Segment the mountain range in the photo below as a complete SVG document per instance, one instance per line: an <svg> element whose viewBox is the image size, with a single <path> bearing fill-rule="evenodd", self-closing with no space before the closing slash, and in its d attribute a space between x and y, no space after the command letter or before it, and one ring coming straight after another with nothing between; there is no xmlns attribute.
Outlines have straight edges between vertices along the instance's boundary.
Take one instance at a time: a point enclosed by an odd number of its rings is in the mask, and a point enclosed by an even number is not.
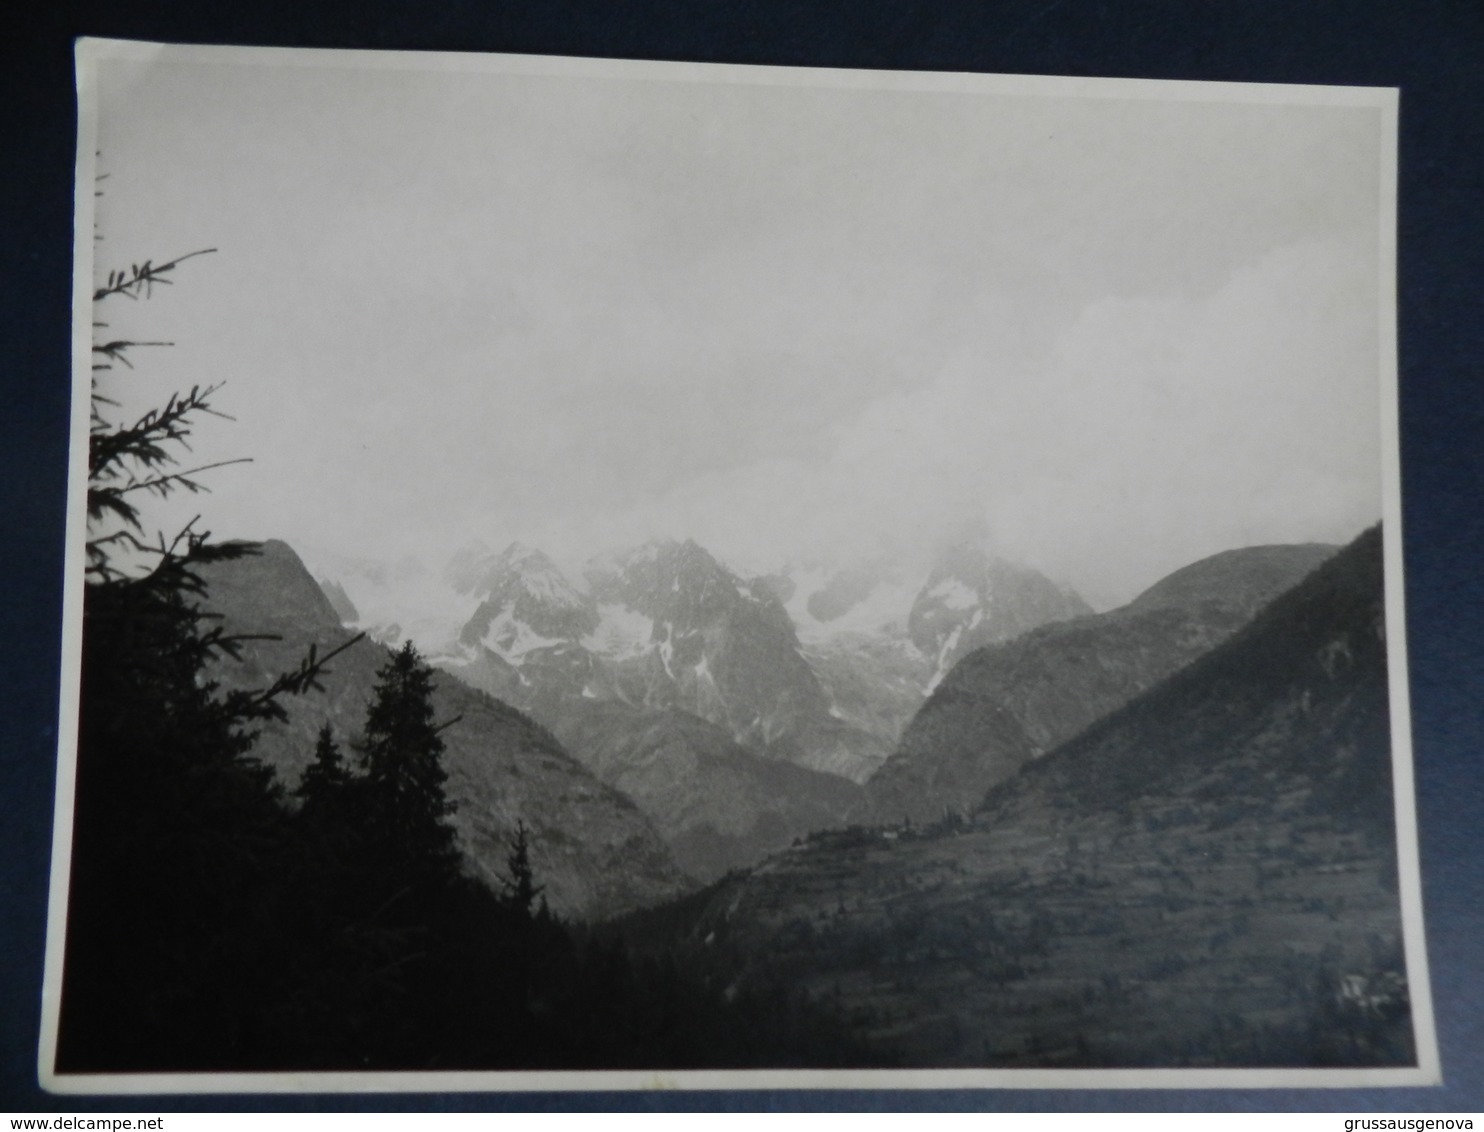
<svg viewBox="0 0 1484 1132"><path fill-rule="evenodd" d="M1143 595L1125 616L1203 606L1211 582L1237 606L1259 603L1274 579L1324 561L1201 654L1000 782L970 812L952 812L933 826L861 827L824 833L665 908L628 917L623 930L634 947L664 950L739 993L781 981L842 1016L882 1055L908 1066L1151 1066L1403 1065L1415 1062L1398 905L1380 534L1374 529L1336 555L1314 549L1214 560Z"/></svg>
<svg viewBox="0 0 1484 1132"><path fill-rule="evenodd" d="M468 611L451 640L431 657L441 669L536 720L597 778L632 799L666 840L681 869L701 881L750 864L808 834L858 821L927 823L974 807L990 787L1226 638L1271 598L1334 550L1323 546L1257 547L1220 554L1178 571L1118 611L1094 615L1078 596L1035 572L992 556L980 540L946 545L923 576L871 562L841 571L791 567L769 576L742 577L692 541L661 540L590 563L575 581L539 550L515 542L498 553L472 542L447 563L440 582ZM349 574L353 585L399 577L426 584L429 573L403 561L376 570L359 563ZM338 610L354 609L354 594L323 573L320 586Z"/></svg>
<svg viewBox="0 0 1484 1132"><path fill-rule="evenodd" d="M733 572L693 541L661 540L590 564L574 583L544 553L515 543L496 555L477 542L456 554L443 574L451 587L479 602L444 661L478 685L536 710L573 696L688 712L722 727L739 743L764 756L864 782L885 757L926 692L956 659L975 644L1006 638L1028 628L1089 611L1077 596L1030 570L991 558L978 546L953 546L943 552L927 577L912 581L879 565L832 572L801 570L748 578Z"/></svg>
<svg viewBox="0 0 1484 1132"><path fill-rule="evenodd" d="M961 547L943 558L914 592L880 567L827 575L803 572L744 579L693 541L662 540L590 564L575 584L541 551L516 543L497 554L476 543L456 555L443 574L448 584L479 603L451 648L436 659L446 671L533 715L604 781L629 793L666 835L682 866L701 879L747 864L811 831L843 825L864 812L863 783L880 765L960 639L977 640L1086 609L1080 600L1035 574ZM800 601L808 643L799 639ZM917 644L906 631L917 623Z"/></svg>
<svg viewBox="0 0 1484 1132"><path fill-rule="evenodd" d="M914 587L870 568L843 582L802 571L743 579L693 542L659 542L593 565L574 583L543 553L520 545L461 554L438 581L469 610L445 652L434 706L443 720L458 839L471 872L500 888L516 821L532 829L531 860L555 910L570 918L607 922L630 946L739 994L795 993L844 1024L878 1059L905 1065L1094 1066L1406 1064L1414 1055L1398 907L1379 530L1341 550L1321 544L1253 547L1216 554L1170 574L1120 609L1094 614L1052 584L982 556L950 555L917 587L904 615L876 619ZM324 575L317 584L287 545L269 541L259 555L209 568L210 602L230 630L279 636L245 642L244 664L222 664L217 677L231 687L260 686L314 645L324 652L352 637L342 619L362 598ZM332 661L323 692L289 702L289 723L265 727L257 751L291 787L324 720L351 743L388 650L366 638ZM857 754L908 720L891 756L874 765ZM985 625L996 602L998 638L939 666ZM840 750L857 751L850 776L829 771Z"/></svg>
<svg viewBox="0 0 1484 1132"><path fill-rule="evenodd" d="M904 731L897 749L867 783L873 815L883 822L932 822L947 813L972 811L992 786L1010 777L1026 763L1067 740L1231 636L1265 604L1298 582L1337 549L1323 543L1253 547L1219 553L1176 571L1119 609L1043 624L1002 643L982 647L962 659L938 685Z"/></svg>

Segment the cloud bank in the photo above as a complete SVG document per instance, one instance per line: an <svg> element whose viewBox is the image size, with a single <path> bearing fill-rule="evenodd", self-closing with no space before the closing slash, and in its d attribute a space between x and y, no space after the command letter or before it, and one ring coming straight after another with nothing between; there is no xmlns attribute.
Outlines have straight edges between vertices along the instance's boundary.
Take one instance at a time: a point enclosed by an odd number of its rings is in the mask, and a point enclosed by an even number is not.
<svg viewBox="0 0 1484 1132"><path fill-rule="evenodd" d="M1379 430L1375 331L1364 300L1374 291L1374 267L1340 244L1317 242L1288 245L1241 269L1209 296L1106 299L1086 305L1036 370L1000 372L992 359L960 353L920 388L883 395L828 432L820 459L771 459L705 475L627 511L592 512L551 523L537 534L564 556L660 534L694 537L740 567L763 570L787 561L843 562L870 556L913 562L967 521L984 519L997 549L1071 583L1099 605L1118 603L1189 560L1235 546L1284 541L1343 541L1379 517Z"/></svg>

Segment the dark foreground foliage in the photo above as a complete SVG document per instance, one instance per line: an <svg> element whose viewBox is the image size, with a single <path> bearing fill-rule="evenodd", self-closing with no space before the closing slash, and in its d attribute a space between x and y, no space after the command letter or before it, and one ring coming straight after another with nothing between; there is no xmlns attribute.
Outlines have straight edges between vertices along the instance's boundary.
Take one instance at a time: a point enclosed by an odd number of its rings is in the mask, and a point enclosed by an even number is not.
<svg viewBox="0 0 1484 1132"><path fill-rule="evenodd" d="M348 737L349 754L327 726L292 798L253 753L256 726L283 716L282 696L313 693L331 657L313 657L262 690L224 692L208 677L212 665L236 657L240 645L203 609L205 565L256 552L252 543L217 543L190 527L174 540L145 543L135 497L204 490L173 459L216 390L199 388L130 423L108 420L106 399L95 396L91 444L88 558L69 902L57 1065L60 1072L836 1065L859 1060L828 1015L787 993L742 995L688 976L662 957L635 962L620 943L577 932L548 913L530 864L524 825L511 844L508 885L498 893L462 874L443 786L442 739L429 702L433 674L410 646L389 657L359 736ZM113 274L94 297L143 296L180 261ZM110 341L95 348L105 370L139 343Z"/></svg>
<svg viewBox="0 0 1484 1132"><path fill-rule="evenodd" d="M164 615L127 631L100 616L100 590L90 611L68 942L58 1069L64 1071L657 1067L828 1065L854 1060L827 1018L786 994L737 997L688 977L664 959L633 962L622 945L568 927L544 909L519 836L511 846L509 890L499 895L462 875L446 840L439 788L408 789L401 810L365 756L353 767L326 730L292 811L270 773L252 761L251 746L188 664L142 665L135 653L150 626L180 628L191 620ZM428 673L407 649L390 660L369 717L393 708L398 677ZM430 722L420 738L438 744Z"/></svg>

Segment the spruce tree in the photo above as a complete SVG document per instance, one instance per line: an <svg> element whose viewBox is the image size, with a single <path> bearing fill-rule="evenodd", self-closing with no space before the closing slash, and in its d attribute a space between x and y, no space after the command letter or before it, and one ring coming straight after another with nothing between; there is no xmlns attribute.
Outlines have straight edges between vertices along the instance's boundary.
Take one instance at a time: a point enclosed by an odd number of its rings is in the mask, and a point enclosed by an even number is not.
<svg viewBox="0 0 1484 1132"><path fill-rule="evenodd" d="M314 757L304 772L295 793L301 800L303 813L308 814L335 806L343 795L350 781L350 775L330 725L326 722L318 733Z"/></svg>
<svg viewBox="0 0 1484 1132"><path fill-rule="evenodd" d="M458 856L453 828L447 819L455 809L443 792L447 776L441 762L445 747L434 719L432 670L422 660L412 643L408 641L378 673L378 684L368 710L359 755L364 774L359 787L365 835L391 876L415 884L450 882L458 876Z"/></svg>
<svg viewBox="0 0 1484 1132"><path fill-rule="evenodd" d="M510 850L507 861L509 876L504 882L505 889L504 900L507 905L529 919L535 914L537 897L543 898L544 886L535 884L534 874L529 855L529 832L523 820L517 822L517 831L510 841Z"/></svg>

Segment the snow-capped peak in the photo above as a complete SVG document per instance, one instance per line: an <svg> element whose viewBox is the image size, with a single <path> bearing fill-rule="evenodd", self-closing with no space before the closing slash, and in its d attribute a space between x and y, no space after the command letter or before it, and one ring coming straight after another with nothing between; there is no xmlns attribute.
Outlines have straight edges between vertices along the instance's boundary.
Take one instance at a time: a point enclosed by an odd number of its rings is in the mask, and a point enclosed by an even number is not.
<svg viewBox="0 0 1484 1132"><path fill-rule="evenodd" d="M546 606L568 609L584 608L588 603L586 597L570 582L550 558L542 552L515 541L492 561L485 579L486 591L492 595L516 585L532 598Z"/></svg>

